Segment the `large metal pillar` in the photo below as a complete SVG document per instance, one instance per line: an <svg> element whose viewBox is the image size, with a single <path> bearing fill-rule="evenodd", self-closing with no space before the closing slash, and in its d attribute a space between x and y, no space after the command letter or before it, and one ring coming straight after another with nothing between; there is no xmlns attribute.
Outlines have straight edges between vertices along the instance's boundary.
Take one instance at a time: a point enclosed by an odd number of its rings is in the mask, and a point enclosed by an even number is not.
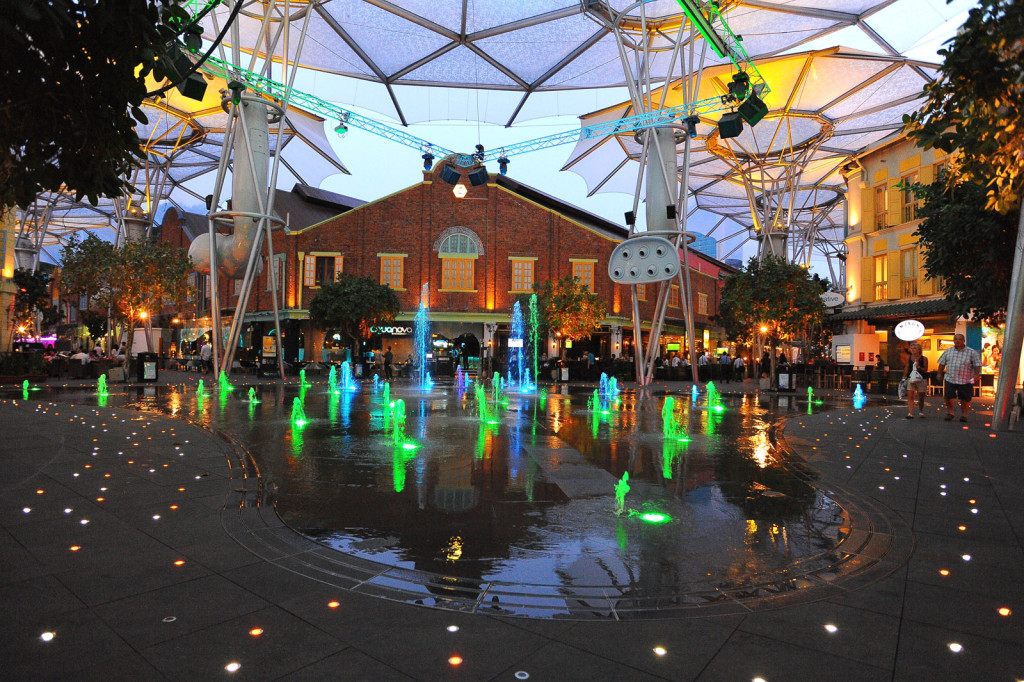
<svg viewBox="0 0 1024 682"><path fill-rule="evenodd" d="M993 411L992 428L996 431L1005 431L1009 429L1010 414L1019 376L1022 350L1024 343L1024 201L1022 201L1015 252L1014 263L1008 302L1004 340L999 379Z"/></svg>

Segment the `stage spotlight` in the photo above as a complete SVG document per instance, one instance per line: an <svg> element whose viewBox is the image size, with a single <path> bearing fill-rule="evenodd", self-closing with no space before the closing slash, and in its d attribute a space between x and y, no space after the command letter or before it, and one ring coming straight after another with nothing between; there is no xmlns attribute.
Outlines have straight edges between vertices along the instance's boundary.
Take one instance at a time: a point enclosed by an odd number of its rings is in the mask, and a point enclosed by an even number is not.
<svg viewBox="0 0 1024 682"><path fill-rule="evenodd" d="M698 116L690 116L686 118L685 117L684 122L687 128L688 135L692 139L697 137L697 126L700 120Z"/></svg>
<svg viewBox="0 0 1024 682"><path fill-rule="evenodd" d="M203 27L196 23L191 23L185 30L182 36L186 47L191 53L198 53L202 46L202 41Z"/></svg>
<svg viewBox="0 0 1024 682"><path fill-rule="evenodd" d="M170 64L167 75L168 79L174 81L174 86L183 96L201 102L205 94L207 84L202 75L196 72L192 62L177 46L173 46L170 53Z"/></svg>
<svg viewBox="0 0 1024 682"><path fill-rule="evenodd" d="M749 76L745 72L741 71L733 75L732 80L728 86L730 97L734 100L739 100L744 98L747 94L750 84Z"/></svg>
<svg viewBox="0 0 1024 682"><path fill-rule="evenodd" d="M453 185L458 184L461 178L461 174L449 165L444 165L440 174L441 179L448 184Z"/></svg>
<svg viewBox="0 0 1024 682"><path fill-rule="evenodd" d="M768 107L756 94L752 94L738 107L737 111L748 124L752 126L758 123L768 112Z"/></svg>
<svg viewBox="0 0 1024 682"><path fill-rule="evenodd" d="M348 132L348 128L345 122L341 121L334 129L340 136L344 136Z"/></svg>
<svg viewBox="0 0 1024 682"><path fill-rule="evenodd" d="M625 214L625 221L628 226L632 226L635 225L636 219L634 211L626 211Z"/></svg>
<svg viewBox="0 0 1024 682"><path fill-rule="evenodd" d="M485 149L482 144L476 144L475 147L476 151L473 155L473 157L478 163L483 163L484 159L484 155Z"/></svg>
<svg viewBox="0 0 1024 682"><path fill-rule="evenodd" d="M428 151L421 156L423 160L424 164L424 171L431 171L432 167L435 156Z"/></svg>
<svg viewBox="0 0 1024 682"><path fill-rule="evenodd" d="M206 81L200 73L192 73L175 86L181 95L187 98L200 102L204 99L207 87Z"/></svg>
<svg viewBox="0 0 1024 682"><path fill-rule="evenodd" d="M504 156L498 157L499 170L501 175L507 175L508 165L510 162L508 158Z"/></svg>
<svg viewBox="0 0 1024 682"><path fill-rule="evenodd" d="M486 184L489 179L489 174L486 169L481 167L476 169L468 174L468 178L472 186L478 186Z"/></svg>
<svg viewBox="0 0 1024 682"><path fill-rule="evenodd" d="M666 205L666 218L670 220L675 220L677 216L676 209L675 205Z"/></svg>
<svg viewBox="0 0 1024 682"><path fill-rule="evenodd" d="M240 104L242 96L244 93L246 88L245 84L239 81L231 80L228 84L228 88L232 94L232 102L236 105Z"/></svg>
<svg viewBox="0 0 1024 682"><path fill-rule="evenodd" d="M738 112L730 112L723 115L718 123L719 135L721 139L727 139L739 136L743 130L743 120L741 116Z"/></svg>

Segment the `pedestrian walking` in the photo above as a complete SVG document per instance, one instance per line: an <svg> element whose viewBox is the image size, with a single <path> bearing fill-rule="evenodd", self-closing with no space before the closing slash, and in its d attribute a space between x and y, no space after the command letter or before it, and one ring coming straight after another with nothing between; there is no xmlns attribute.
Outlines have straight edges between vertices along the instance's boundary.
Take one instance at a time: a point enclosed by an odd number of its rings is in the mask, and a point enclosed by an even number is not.
<svg viewBox="0 0 1024 682"><path fill-rule="evenodd" d="M918 343L911 343L910 348L910 355L907 360L903 375L907 382L907 400L908 410L907 419L913 418L915 399L918 403L918 412L919 418L923 418L924 401L928 384L927 374L928 370L928 358L922 355L922 346Z"/></svg>
<svg viewBox="0 0 1024 682"><path fill-rule="evenodd" d="M200 351L200 358L204 368L204 374L210 374L213 368L212 363L212 346L209 341L204 339Z"/></svg>
<svg viewBox="0 0 1024 682"><path fill-rule="evenodd" d="M975 350L966 346L964 334L954 334L954 347L945 349L938 362L938 370L944 381L943 394L947 410L946 421L954 419L954 402L959 401L961 409L960 422L966 422L973 394L974 385L980 378L982 364L980 354Z"/></svg>
<svg viewBox="0 0 1024 682"><path fill-rule="evenodd" d="M384 355L384 370L386 381L393 381L393 355L391 347L389 345Z"/></svg>

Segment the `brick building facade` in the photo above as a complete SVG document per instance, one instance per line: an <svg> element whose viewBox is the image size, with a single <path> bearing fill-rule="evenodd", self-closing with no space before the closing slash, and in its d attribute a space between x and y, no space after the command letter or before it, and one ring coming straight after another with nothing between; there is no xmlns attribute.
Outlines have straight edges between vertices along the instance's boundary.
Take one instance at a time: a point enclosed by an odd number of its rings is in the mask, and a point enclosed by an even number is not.
<svg viewBox="0 0 1024 682"><path fill-rule="evenodd" d="M316 213L290 217L288 229L274 234L275 262L284 285L279 292L286 359L320 360L332 342L331 334L313 328L308 319L308 306L322 284L341 272L370 277L395 289L402 309L393 326L369 341L368 349L392 345L397 358L404 358L412 348L411 327L425 284L432 331L443 339L469 340L468 354L501 355L516 295L531 292L534 283L575 274L608 304L601 330L568 352L571 356L589 350L602 357L628 355L632 339L629 289L610 281L606 268L612 249L628 235L625 229L502 175L489 176L484 184L472 185L464 171L456 187L440 179L441 169L454 167L439 162L432 171L425 171L423 182L367 204L319 190L297 187L284 201L316 201L332 216L318 221ZM710 320L717 312L723 278L734 269L706 255L691 252L691 264L697 346L719 347L722 333ZM255 340L273 328L268 267L263 268L248 305L243 345L258 347ZM682 309L677 295L670 298L663 343L685 345ZM190 239L185 221L175 214L165 220L161 237L172 241ZM650 320L658 288L649 285L641 307L644 318ZM222 299L225 317L233 312L235 284L227 281ZM193 332L203 332L205 308L198 304ZM547 354L555 354L559 347L548 345Z"/></svg>

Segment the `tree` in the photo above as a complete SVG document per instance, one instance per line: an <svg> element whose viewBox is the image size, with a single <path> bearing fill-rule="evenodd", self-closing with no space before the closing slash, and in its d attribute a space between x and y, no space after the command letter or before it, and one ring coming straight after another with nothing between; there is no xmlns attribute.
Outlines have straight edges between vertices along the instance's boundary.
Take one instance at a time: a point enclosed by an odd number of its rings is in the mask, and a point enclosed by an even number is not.
<svg viewBox="0 0 1024 682"><path fill-rule="evenodd" d="M135 327L139 321L168 305L180 305L189 293L188 275L193 269L191 260L184 249L159 242L154 244L147 239L130 241L118 248L90 234L83 242L72 237L62 251L63 265L61 275L64 290L69 294L88 297L90 309L104 314L109 310L112 317L129 331L129 343L133 340Z"/></svg>
<svg viewBox="0 0 1024 682"><path fill-rule="evenodd" d="M927 98L924 108L904 120L911 136L926 149L933 146L949 152L957 149L965 178L987 188L986 207L1007 215L1017 206L1020 213L1014 250L1016 255L1007 303L1008 317L992 424L995 430L1007 430L1009 423L1012 394L1016 387L1024 335L1024 205L1021 199L1024 185L1024 4L1014 0L980 0L946 50L940 50L943 60L938 79L924 89ZM989 263L974 262L977 278Z"/></svg>
<svg viewBox="0 0 1024 682"><path fill-rule="evenodd" d="M30 204L41 190L58 190L63 185L94 202L99 196L120 194L125 185L123 180L140 155L140 141L133 127L147 120L139 106L147 95L146 76L152 73L159 82L169 73L176 36L189 18L180 0L1 0L0 42L5 45L0 88L0 130L4 134L0 160L0 200L4 207Z"/></svg>
<svg viewBox="0 0 1024 682"><path fill-rule="evenodd" d="M40 271L33 272L27 269L19 268L15 270L13 279L16 289L11 313L12 333L17 329L23 329L27 331L21 335L31 335L28 330L35 330L37 313L49 310L50 295L49 290L50 276Z"/></svg>
<svg viewBox="0 0 1024 682"><path fill-rule="evenodd" d="M574 341L588 337L594 331L598 329L606 314L606 304L577 278L570 275L556 281L548 280L534 285L534 290L537 296L538 318L538 327L543 330L551 330L565 339Z"/></svg>
<svg viewBox="0 0 1024 682"><path fill-rule="evenodd" d="M105 311L99 311L87 309L80 312L79 317L80 323L87 328L90 337L95 340L103 338L108 332L108 319Z"/></svg>
<svg viewBox="0 0 1024 682"><path fill-rule="evenodd" d="M324 284L310 302L309 307L310 320L320 329L337 329L353 341L353 347L358 347L359 339L370 336L370 327L387 325L393 322L400 309L399 299L392 289L377 282L372 278L341 273L336 282Z"/></svg>
<svg viewBox="0 0 1024 682"><path fill-rule="evenodd" d="M944 60L937 79L925 86L926 103L919 111L903 117L909 134L924 149L934 147L950 153L957 149L964 176L987 187L987 208L1006 213L1019 205L1024 183L1024 67L1024 4L1013 0L980 0L947 48L938 51Z"/></svg>
<svg viewBox="0 0 1024 682"><path fill-rule="evenodd" d="M725 281L716 321L723 326L730 341L748 345L765 338L773 345L778 341L785 341L809 334L824 322L825 307L819 295L824 291L820 280L812 280L805 268L768 254L761 262L755 257L750 259L744 269L729 276Z"/></svg>
<svg viewBox="0 0 1024 682"><path fill-rule="evenodd" d="M1004 319L1013 267L1016 220L1012 215L1006 215L985 207L991 204L986 188L961 176L950 179L941 171L939 178L930 185L915 184L910 187L915 197L924 201L917 215L923 219L916 230L923 252L924 266L930 277L941 282L942 291L954 314L970 319L1000 322ZM977 267L980 263L985 263L983 274Z"/></svg>

